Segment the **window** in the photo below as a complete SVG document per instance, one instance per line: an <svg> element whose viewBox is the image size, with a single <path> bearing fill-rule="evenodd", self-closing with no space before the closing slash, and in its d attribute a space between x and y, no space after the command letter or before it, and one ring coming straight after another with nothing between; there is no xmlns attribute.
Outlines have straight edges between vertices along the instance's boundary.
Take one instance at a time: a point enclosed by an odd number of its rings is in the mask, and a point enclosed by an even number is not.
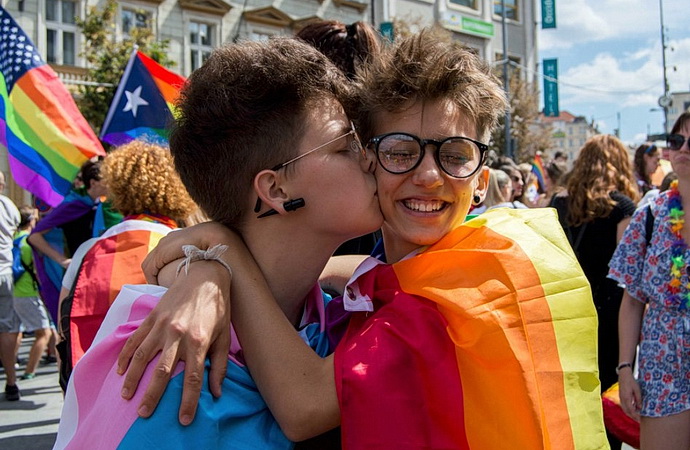
<svg viewBox="0 0 690 450"><path fill-rule="evenodd" d="M477 9L476 0L449 0L451 4L453 4L467 7L473 9Z"/></svg>
<svg viewBox="0 0 690 450"><path fill-rule="evenodd" d="M517 4L518 0L505 0L506 16L507 19L518 20L518 6ZM494 0L494 14L502 17L502 0Z"/></svg>
<svg viewBox="0 0 690 450"><path fill-rule="evenodd" d="M78 31L76 26L77 6L76 1L66 0L46 0L45 5L46 31L46 59L48 63L64 65L76 65L77 51L77 41Z"/></svg>
<svg viewBox="0 0 690 450"><path fill-rule="evenodd" d="M195 21L189 21L189 28L190 55L191 59L191 70L194 71L202 65L210 55L214 45L214 40L213 36L214 32L214 26L209 24Z"/></svg>
<svg viewBox="0 0 690 450"><path fill-rule="evenodd" d="M144 10L128 8L123 7L121 13L121 23L123 35L127 36L135 28L151 28L151 20L152 16L151 13Z"/></svg>

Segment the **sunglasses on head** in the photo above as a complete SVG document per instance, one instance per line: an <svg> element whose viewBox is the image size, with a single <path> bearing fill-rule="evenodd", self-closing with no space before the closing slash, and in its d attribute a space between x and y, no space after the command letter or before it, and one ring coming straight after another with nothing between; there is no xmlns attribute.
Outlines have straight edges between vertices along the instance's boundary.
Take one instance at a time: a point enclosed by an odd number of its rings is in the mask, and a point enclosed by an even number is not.
<svg viewBox="0 0 690 450"><path fill-rule="evenodd" d="M680 150L683 145L686 141L686 139L683 135L677 134L671 134L667 136L667 145L670 150ZM690 146L690 136L687 140L688 142L688 146Z"/></svg>

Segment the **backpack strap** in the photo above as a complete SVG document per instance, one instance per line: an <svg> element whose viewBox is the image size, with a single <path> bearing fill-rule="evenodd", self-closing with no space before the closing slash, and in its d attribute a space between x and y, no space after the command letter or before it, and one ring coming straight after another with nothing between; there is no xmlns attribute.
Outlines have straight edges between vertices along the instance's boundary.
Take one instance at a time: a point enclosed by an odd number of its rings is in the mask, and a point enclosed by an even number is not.
<svg viewBox="0 0 690 450"><path fill-rule="evenodd" d="M648 247L651 241L654 229L655 218L652 211L651 205L649 205L645 208L647 209L646 213L645 228L645 241Z"/></svg>

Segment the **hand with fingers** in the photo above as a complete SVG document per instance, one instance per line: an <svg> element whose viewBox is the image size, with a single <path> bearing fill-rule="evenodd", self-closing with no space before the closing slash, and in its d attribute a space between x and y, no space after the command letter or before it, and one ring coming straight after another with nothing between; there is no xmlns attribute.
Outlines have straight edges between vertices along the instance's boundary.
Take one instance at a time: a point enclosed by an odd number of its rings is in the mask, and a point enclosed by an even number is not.
<svg viewBox="0 0 690 450"><path fill-rule="evenodd" d="M640 421L641 400L641 392L639 384L635 379L629 367L619 373L619 389L620 403L621 407L626 414L633 419L638 422Z"/></svg>
<svg viewBox="0 0 690 450"><path fill-rule="evenodd" d="M179 422L186 426L193 421L202 387L206 357L210 359L209 388L215 397L221 396L221 386L225 376L230 342L230 294L231 276L226 267L215 261L198 261L190 264L188 273L182 272L175 276L178 263L172 262L183 255L182 244L192 244L203 249L218 243L245 246L240 239L220 224L203 224L172 233L162 240L142 265L148 282L160 281L160 285L170 285L169 290L139 328L127 341L118 358L118 373L125 374L121 396L127 399L132 398L148 364L160 353L153 376L144 394L138 410L141 417L148 417L153 413L179 361L185 362L182 400L179 411Z"/></svg>

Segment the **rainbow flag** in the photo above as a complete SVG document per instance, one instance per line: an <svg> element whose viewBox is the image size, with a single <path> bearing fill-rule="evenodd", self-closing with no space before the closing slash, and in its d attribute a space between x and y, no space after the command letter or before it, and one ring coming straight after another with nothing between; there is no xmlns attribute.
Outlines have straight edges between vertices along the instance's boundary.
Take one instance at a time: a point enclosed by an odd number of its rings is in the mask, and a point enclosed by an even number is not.
<svg viewBox="0 0 690 450"><path fill-rule="evenodd" d="M545 168L540 154L536 154L533 161L532 166L532 173L534 173L537 179L541 192L546 192L545 179Z"/></svg>
<svg viewBox="0 0 690 450"><path fill-rule="evenodd" d="M119 84L100 134L102 140L116 146L121 145L136 139L141 139L161 145L168 145L168 133L167 129L173 118L174 104L186 79L168 70L149 57L135 49L132 53Z"/></svg>
<svg viewBox="0 0 690 450"><path fill-rule="evenodd" d="M368 301L376 312L355 312L335 354L336 385L341 408L343 448L427 448L482 449L591 449L608 448L603 421L597 363L597 318L589 286L552 209L501 209L485 213L459 227L420 254L391 265L377 264L349 285L344 301L349 310L365 311Z"/></svg>
<svg viewBox="0 0 690 450"><path fill-rule="evenodd" d="M102 145L78 109L72 97L50 66L46 64L29 38L5 9L0 6L0 18L3 30L0 34L0 145L7 149L10 169L17 184L52 206L57 206L69 191L73 180L83 163L90 157L106 155Z"/></svg>

